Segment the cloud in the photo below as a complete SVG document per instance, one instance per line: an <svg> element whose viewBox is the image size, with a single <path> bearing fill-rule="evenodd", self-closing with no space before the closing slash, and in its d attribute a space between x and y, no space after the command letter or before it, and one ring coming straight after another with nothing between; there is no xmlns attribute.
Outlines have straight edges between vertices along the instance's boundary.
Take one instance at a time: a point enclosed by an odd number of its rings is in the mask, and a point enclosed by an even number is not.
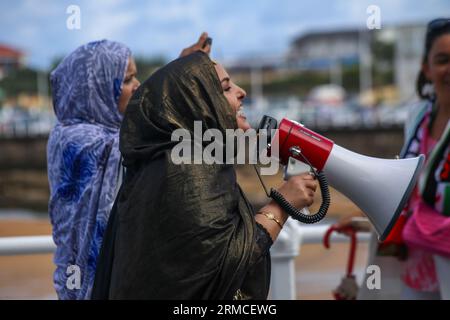
<svg viewBox="0 0 450 320"><path fill-rule="evenodd" d="M91 41L95 39L108 38L112 39L117 38L124 38L126 34L130 33L130 28L137 19L136 15L131 12L116 12L108 9L100 14L95 14L90 12L82 14L82 25L80 33L85 41Z"/></svg>

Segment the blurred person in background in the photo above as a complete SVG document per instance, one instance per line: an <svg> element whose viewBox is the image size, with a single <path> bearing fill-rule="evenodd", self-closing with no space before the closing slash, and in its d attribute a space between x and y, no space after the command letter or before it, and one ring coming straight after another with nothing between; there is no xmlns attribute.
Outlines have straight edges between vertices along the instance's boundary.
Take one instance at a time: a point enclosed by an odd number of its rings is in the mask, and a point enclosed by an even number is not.
<svg viewBox="0 0 450 320"><path fill-rule="evenodd" d="M415 157L424 153L426 160L419 181L406 207L387 239L377 246L373 240L369 264L379 264L383 275L383 271L396 285L389 288L381 288L380 293L372 292L364 287L365 281L361 287L359 299L381 298L420 299L450 299L450 97L450 18L440 18L430 22L427 27L423 60L416 86L421 102L413 107L405 128L405 141L401 154L402 158ZM353 226L358 229L347 217L338 223L338 227ZM392 260L382 260L391 256L398 258L397 263Z"/></svg>
<svg viewBox="0 0 450 320"><path fill-rule="evenodd" d="M110 212L120 185L123 173L119 148L119 129L130 98L140 85L136 77L137 69L129 48L120 43L107 40L101 40L82 45L64 59L51 74L51 83L54 109L57 119L57 123L50 133L47 149L48 175L50 186L49 212L52 225L53 240L57 246L54 257L56 268L54 275L54 285L59 299L89 299L92 288L97 259ZM197 43L183 50L181 55L187 55L199 50L210 53L210 45L203 46L209 35L203 33Z"/></svg>
<svg viewBox="0 0 450 320"><path fill-rule="evenodd" d="M403 157L416 156L421 153L426 156L426 163L415 191L405 211L407 219L401 235L407 247L407 255L404 272L402 277L405 285L401 298L408 299L450 299L450 120L450 17L432 20L428 25L427 29L422 67L417 82L417 93L426 103L407 125L406 132L407 139L402 152Z"/></svg>

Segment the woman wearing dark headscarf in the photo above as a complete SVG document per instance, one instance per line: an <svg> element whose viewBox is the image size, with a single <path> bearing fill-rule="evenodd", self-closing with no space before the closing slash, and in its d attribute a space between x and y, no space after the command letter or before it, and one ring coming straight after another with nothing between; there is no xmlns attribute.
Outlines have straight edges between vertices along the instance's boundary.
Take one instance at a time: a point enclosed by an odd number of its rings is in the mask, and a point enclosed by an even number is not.
<svg viewBox="0 0 450 320"><path fill-rule="evenodd" d="M217 129L225 135L225 129L236 129L239 122L242 127L248 126L240 106L245 93L231 81L223 68L213 63L205 54L199 52L184 58L178 59L158 71L143 84L130 101L121 130L120 146L127 172L114 206L101 252L92 297L98 299L222 299L244 298L265 299L268 293L270 278L270 260L269 249L288 216L275 203L270 203L261 210L256 223L254 211L237 183L233 166L228 164L174 164L171 158L171 150L178 142L171 139L172 132L177 129L184 129L194 133L194 121L201 121L203 132L208 129ZM296 176L278 189L290 201L299 207L311 204L316 184L311 175Z"/></svg>

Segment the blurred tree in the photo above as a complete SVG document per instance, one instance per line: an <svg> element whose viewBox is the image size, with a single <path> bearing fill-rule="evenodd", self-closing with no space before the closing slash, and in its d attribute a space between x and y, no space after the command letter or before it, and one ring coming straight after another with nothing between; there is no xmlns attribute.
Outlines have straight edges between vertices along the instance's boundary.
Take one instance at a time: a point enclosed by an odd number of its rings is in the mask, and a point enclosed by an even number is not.
<svg viewBox="0 0 450 320"><path fill-rule="evenodd" d="M0 87L6 97L14 97L21 93L30 94L36 94L38 91L38 73L41 71L31 68L25 67L23 68L11 73L0 81ZM138 71L138 79L142 82L146 80L156 69L166 64L166 59L162 57L147 58L141 57L136 57L135 59ZM49 70L46 74L47 81L48 95L51 95L51 86L49 80L49 75L58 65L63 59L63 57L56 57L51 62Z"/></svg>
<svg viewBox="0 0 450 320"><path fill-rule="evenodd" d="M265 95L277 96L292 95L296 95L300 97L304 97L314 87L318 85L328 83L328 76L326 72L300 71L294 74L284 75L282 74L276 77L270 77L270 81L265 77L263 80L263 91ZM238 82L240 86L249 93L251 93L251 86L249 79Z"/></svg>
<svg viewBox="0 0 450 320"><path fill-rule="evenodd" d="M342 80L342 85L348 93L353 94L357 94L359 91L359 85L360 87L359 79L360 73L358 64L352 64L354 65L345 66L343 69Z"/></svg>
<svg viewBox="0 0 450 320"><path fill-rule="evenodd" d="M5 99L5 95L4 90L3 91L0 87L0 107Z"/></svg>
<svg viewBox="0 0 450 320"><path fill-rule="evenodd" d="M38 90L38 71L34 69L26 67L12 72L0 81L0 87L4 92L6 97L14 97L21 93L32 94L36 94Z"/></svg>
<svg viewBox="0 0 450 320"><path fill-rule="evenodd" d="M137 70L137 77L141 83L145 81L149 76L159 68L167 63L167 61L164 57L160 56L149 58L144 57L140 56L136 56L135 59Z"/></svg>
<svg viewBox="0 0 450 320"><path fill-rule="evenodd" d="M53 58L51 63L50 65L49 72L53 71L60 63L64 58L64 56L58 56L54 58Z"/></svg>
<svg viewBox="0 0 450 320"><path fill-rule="evenodd" d="M155 70L167 63L167 60L161 56L151 57L135 56L134 58L136 63L137 69L137 78L142 82L146 80ZM63 57L57 57L52 60L50 71L51 70L55 69L59 63L63 60Z"/></svg>
<svg viewBox="0 0 450 320"><path fill-rule="evenodd" d="M394 61L395 47L393 41L385 41L378 39L374 36L374 40L372 43L373 65L373 84L374 88L389 85L394 83Z"/></svg>

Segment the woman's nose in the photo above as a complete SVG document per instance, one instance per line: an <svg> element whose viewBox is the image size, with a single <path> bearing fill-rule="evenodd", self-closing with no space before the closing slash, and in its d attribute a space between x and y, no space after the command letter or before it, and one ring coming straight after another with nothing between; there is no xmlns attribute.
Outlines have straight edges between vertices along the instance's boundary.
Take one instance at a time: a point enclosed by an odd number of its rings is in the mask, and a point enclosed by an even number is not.
<svg viewBox="0 0 450 320"><path fill-rule="evenodd" d="M245 90L239 87L238 95L238 99L241 100L243 100L246 96L246 94Z"/></svg>
<svg viewBox="0 0 450 320"><path fill-rule="evenodd" d="M139 80L136 80L135 86L133 88L133 93L138 89L141 84Z"/></svg>

